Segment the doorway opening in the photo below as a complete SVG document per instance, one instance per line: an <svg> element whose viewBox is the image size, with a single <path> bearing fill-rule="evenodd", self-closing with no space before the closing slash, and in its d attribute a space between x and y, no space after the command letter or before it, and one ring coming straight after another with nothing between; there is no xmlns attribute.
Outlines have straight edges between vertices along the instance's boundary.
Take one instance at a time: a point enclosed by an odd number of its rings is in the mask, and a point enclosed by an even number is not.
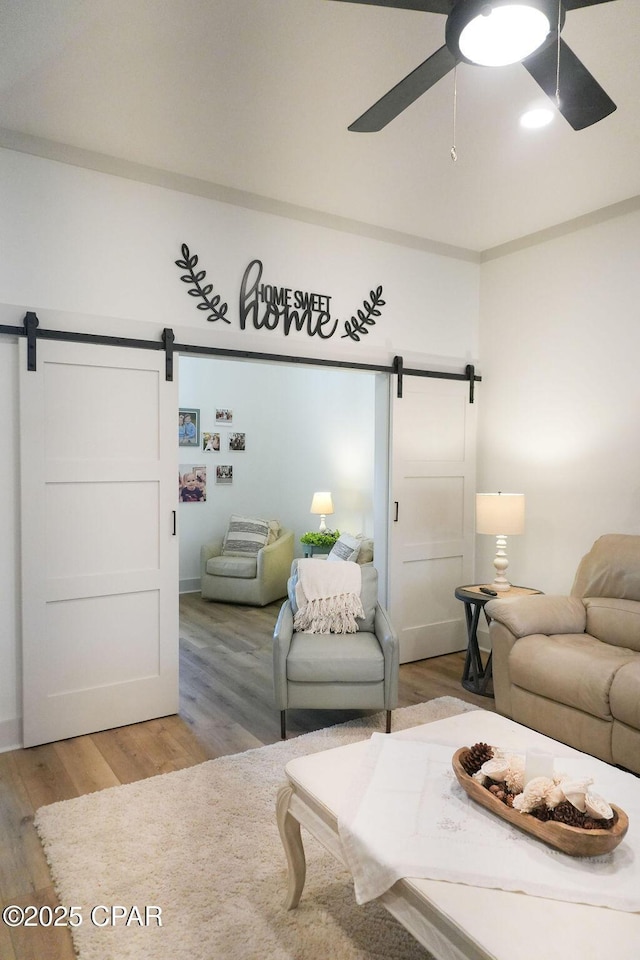
<svg viewBox="0 0 640 960"><path fill-rule="evenodd" d="M327 518L330 528L373 537L376 488L376 375L346 370L304 368L292 365L181 356L179 363L179 408L198 411L199 443L191 447L179 447L179 473L190 467L202 467L206 476L206 500L179 504L180 593L200 590L200 546L207 538L224 535L230 514L278 520L282 526L295 531L296 556L303 555L299 536L318 527L319 519L309 513L314 491L332 491L335 514Z"/></svg>
<svg viewBox="0 0 640 960"><path fill-rule="evenodd" d="M179 473L203 467L206 478L206 500L179 504L180 600L180 715L193 729L206 730L215 741L221 729L236 751L259 745L249 730L269 730L277 737L278 714L272 702L271 637L282 599L261 608L205 601L200 598L200 550L208 540L224 536L231 514L274 520L294 532L294 556L303 556L302 534L318 529L320 518L309 513L313 494L320 490L331 490L335 513L326 517L327 527L374 538L380 519L375 497L380 500L386 524L387 491L379 489L380 478L387 475L375 461L387 461L387 429L381 431L376 408L381 379L388 395L389 376L350 370L302 367L294 364L179 356L179 409L195 411L200 434L197 446L179 448ZM230 712L239 719L232 732L227 729Z"/></svg>

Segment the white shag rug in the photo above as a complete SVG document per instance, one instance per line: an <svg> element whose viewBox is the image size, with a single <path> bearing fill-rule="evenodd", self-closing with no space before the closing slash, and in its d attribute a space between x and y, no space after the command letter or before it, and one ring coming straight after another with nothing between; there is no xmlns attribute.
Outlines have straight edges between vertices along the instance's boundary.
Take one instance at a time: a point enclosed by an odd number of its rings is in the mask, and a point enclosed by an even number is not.
<svg viewBox="0 0 640 960"><path fill-rule="evenodd" d="M71 930L79 960L425 960L428 954L378 903L356 906L350 874L304 830L308 877L298 909L287 912L282 905L286 890L286 861L276 823L275 808L277 789L285 779L283 769L290 759L370 737L373 731L384 729L383 713L181 770L39 808L35 820L62 906L80 906L83 922ZM455 698L445 697L394 711L394 731L477 709ZM133 914L133 925L93 925L90 918L92 906L132 907L159 906L162 911L162 925L139 926ZM108 913L100 909L94 916L102 924Z"/></svg>

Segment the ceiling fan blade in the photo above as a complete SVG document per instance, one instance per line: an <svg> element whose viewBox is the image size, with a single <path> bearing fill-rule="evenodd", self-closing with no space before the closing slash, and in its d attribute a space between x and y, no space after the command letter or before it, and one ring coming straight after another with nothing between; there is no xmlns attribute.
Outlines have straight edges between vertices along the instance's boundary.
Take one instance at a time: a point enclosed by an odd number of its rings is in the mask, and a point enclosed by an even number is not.
<svg viewBox="0 0 640 960"><path fill-rule="evenodd" d="M560 66L559 70L560 88L560 112L575 130L580 130L598 122L616 110L616 105L565 42L560 39ZM550 44L523 61L523 65L550 98L555 101L557 61L557 43Z"/></svg>
<svg viewBox="0 0 640 960"><path fill-rule="evenodd" d="M363 3L369 5L375 5L387 7L414 10L423 12L449 14L453 6L454 0L341 0L341 2ZM604 2L604 0L592 0L592 2Z"/></svg>
<svg viewBox="0 0 640 960"><path fill-rule="evenodd" d="M416 68L349 126L349 130L355 132L376 132L380 130L409 106L451 70L455 67L457 60L445 44L430 57Z"/></svg>
<svg viewBox="0 0 640 960"><path fill-rule="evenodd" d="M611 2L611 0L565 0L564 5L566 10L569 11L603 3L607 2Z"/></svg>

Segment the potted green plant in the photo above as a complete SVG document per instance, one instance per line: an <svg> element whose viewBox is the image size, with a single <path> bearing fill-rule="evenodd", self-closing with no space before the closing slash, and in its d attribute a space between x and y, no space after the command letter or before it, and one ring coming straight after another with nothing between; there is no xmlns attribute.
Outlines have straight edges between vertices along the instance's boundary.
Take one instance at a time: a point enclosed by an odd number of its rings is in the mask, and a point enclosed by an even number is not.
<svg viewBox="0 0 640 960"><path fill-rule="evenodd" d="M328 530L324 532L308 532L302 535L300 539L301 543L318 547L333 547L340 535L339 530L331 531Z"/></svg>

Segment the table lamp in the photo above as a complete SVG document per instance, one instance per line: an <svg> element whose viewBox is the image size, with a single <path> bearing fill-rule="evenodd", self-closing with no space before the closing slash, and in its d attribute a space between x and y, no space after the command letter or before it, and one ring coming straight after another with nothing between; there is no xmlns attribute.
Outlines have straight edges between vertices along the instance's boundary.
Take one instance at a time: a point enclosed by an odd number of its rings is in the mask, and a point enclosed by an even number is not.
<svg viewBox="0 0 640 960"><path fill-rule="evenodd" d="M327 531L326 522L326 516L334 513L331 492L315 492L313 496L310 512L313 514L320 514L320 521L319 532L323 533Z"/></svg>
<svg viewBox="0 0 640 960"><path fill-rule="evenodd" d="M494 590L500 592L508 591L511 586L505 575L508 564L506 552L506 539L508 535L518 535L524 533L525 499L524 494L511 494L499 492L487 494L476 494L476 532L480 534L496 535L496 556L494 560L495 577L490 586Z"/></svg>

